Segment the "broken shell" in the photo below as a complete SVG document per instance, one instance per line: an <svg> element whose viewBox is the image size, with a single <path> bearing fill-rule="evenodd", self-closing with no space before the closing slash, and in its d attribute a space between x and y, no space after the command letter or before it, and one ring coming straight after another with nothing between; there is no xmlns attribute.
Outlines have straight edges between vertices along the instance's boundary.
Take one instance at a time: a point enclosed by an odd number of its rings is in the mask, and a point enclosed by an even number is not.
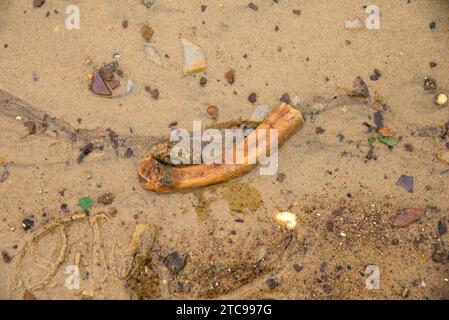
<svg viewBox="0 0 449 320"><path fill-rule="evenodd" d="M183 75L190 75L196 73L202 72L206 70L206 57L205 53L202 48L195 44L185 39L181 39L181 44L183 48L184 56Z"/></svg>
<svg viewBox="0 0 449 320"><path fill-rule="evenodd" d="M385 127L381 127L378 131L378 133L385 137L394 137L395 135L395 133L390 130L389 129Z"/></svg>
<svg viewBox="0 0 449 320"><path fill-rule="evenodd" d="M89 72L87 75L88 80L93 80L94 76L94 73L93 72Z"/></svg>
<svg viewBox="0 0 449 320"><path fill-rule="evenodd" d="M132 80L128 80L126 87L126 89L125 89L127 94L131 93L134 89L135 86L133 81Z"/></svg>
<svg viewBox="0 0 449 320"><path fill-rule="evenodd" d="M144 48L144 51L148 59L155 64L159 66L163 65L162 64L160 55L156 49L148 45L147 44Z"/></svg>
<svg viewBox="0 0 449 320"><path fill-rule="evenodd" d="M396 218L394 222L394 226L397 228L403 228L407 227L412 223L420 220L425 217L425 211L420 209L410 208L402 211Z"/></svg>
<svg viewBox="0 0 449 320"><path fill-rule="evenodd" d="M143 27L142 25L141 31L142 35L145 40L149 42L151 39L153 35L154 31L152 28L146 25L144 25Z"/></svg>
<svg viewBox="0 0 449 320"><path fill-rule="evenodd" d="M438 93L435 99L435 103L440 106L446 105L448 101L448 95L444 93Z"/></svg>
<svg viewBox="0 0 449 320"><path fill-rule="evenodd" d="M354 82L353 85L353 89L351 92L351 96L356 97L364 97L366 98L370 96L369 90L368 87L361 77L357 77Z"/></svg>
<svg viewBox="0 0 449 320"><path fill-rule="evenodd" d="M269 113L269 109L267 105L258 105L253 111L251 115L250 120L256 122L262 122L267 117Z"/></svg>
<svg viewBox="0 0 449 320"><path fill-rule="evenodd" d="M444 163L449 165L449 150L445 149L443 149L438 152L436 156L438 160Z"/></svg>
<svg viewBox="0 0 449 320"><path fill-rule="evenodd" d="M213 120L217 120L218 119L219 111L217 107L212 105L208 107L207 110L208 113Z"/></svg>
<svg viewBox="0 0 449 320"><path fill-rule="evenodd" d="M297 223L297 217L295 214L288 212L281 212L277 214L275 219L278 223L287 227L287 229L291 230L295 228Z"/></svg>

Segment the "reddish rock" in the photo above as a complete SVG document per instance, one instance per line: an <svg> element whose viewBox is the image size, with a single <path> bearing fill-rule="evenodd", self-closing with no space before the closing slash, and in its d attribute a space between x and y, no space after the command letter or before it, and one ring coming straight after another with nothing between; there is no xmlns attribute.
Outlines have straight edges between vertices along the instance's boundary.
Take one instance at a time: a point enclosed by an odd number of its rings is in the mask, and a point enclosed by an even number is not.
<svg viewBox="0 0 449 320"><path fill-rule="evenodd" d="M396 218L394 222L394 226L397 228L403 228L407 227L412 223L421 219L425 216L425 211L420 209L417 209L411 208L409 209L404 209L400 215Z"/></svg>

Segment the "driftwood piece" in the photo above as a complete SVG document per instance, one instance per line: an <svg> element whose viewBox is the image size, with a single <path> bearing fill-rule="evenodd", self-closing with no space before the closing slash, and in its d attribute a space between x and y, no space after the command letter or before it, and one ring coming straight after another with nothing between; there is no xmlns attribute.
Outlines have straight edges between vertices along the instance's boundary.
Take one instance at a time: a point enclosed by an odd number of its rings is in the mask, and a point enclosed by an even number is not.
<svg viewBox="0 0 449 320"><path fill-rule="evenodd" d="M256 166L251 160L256 158L258 161L259 148L265 149L264 151L271 150L268 136L265 144L258 142L250 144L253 141L258 141L250 136L253 135L257 138L262 129L268 130L273 129L278 129L278 144L280 145L304 123L304 119L299 111L288 105L282 104L263 122L247 137L240 143L244 144L244 156L236 153L243 149L235 145L222 156L224 160L227 153L233 153L233 160L243 156L243 164L226 164L223 160L223 164L203 164L184 167L174 167L163 164L150 155L141 161L138 171L141 184L144 188L160 193L174 192L214 184L225 182L229 180L246 174Z"/></svg>

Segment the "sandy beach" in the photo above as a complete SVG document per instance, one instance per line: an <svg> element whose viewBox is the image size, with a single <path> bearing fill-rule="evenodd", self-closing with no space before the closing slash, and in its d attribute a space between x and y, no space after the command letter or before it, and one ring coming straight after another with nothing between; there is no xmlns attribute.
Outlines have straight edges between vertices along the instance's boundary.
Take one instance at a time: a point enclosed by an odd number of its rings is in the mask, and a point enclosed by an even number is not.
<svg viewBox="0 0 449 320"><path fill-rule="evenodd" d="M331 299L449 299L449 190L449 104L436 104L438 94L449 95L449 2L444 0L377 0L371 4L380 8L379 29L366 28L365 2L356 0L274 1L157 0L149 9L139 0L108 1L45 0L41 6L33 5L33 0L1 0L0 5L0 265L0 299ZM159 194L142 188L137 173L140 161L154 145L166 140L174 128L192 129L193 121L200 121L206 127L250 118L255 106L266 105L272 111L283 100L301 112L306 122L279 150L279 167L276 175L260 176L258 169L229 182L182 192ZM91 92L92 76L110 62L117 61L119 87L108 98ZM183 76L183 38L203 49L207 63L206 71ZM274 220L279 212L294 213L298 224L291 230ZM69 5L79 7L80 29L66 28ZM379 272L380 288L367 288L367 266L375 266ZM369 96L356 97L351 92L355 78L360 77L369 89ZM70 265L79 269L80 288L69 288ZM396 219L408 209L418 217L400 227ZM142 37L142 25L154 30L149 40ZM94 200L87 210L79 207L82 198ZM212 105L218 109L218 118L213 120L207 110ZM345 22L359 19L363 23L355 27L345 27ZM232 69L234 82L225 76Z"/></svg>

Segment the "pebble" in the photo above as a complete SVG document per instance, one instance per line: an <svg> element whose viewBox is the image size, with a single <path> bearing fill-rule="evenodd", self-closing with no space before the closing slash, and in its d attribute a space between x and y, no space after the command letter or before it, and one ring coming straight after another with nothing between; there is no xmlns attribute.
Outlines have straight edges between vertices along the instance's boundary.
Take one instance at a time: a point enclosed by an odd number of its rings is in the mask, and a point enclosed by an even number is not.
<svg viewBox="0 0 449 320"><path fill-rule="evenodd" d="M441 236L447 233L447 225L445 220L443 219L442 219L438 221L437 226L437 230L439 235Z"/></svg>
<svg viewBox="0 0 449 320"><path fill-rule="evenodd" d="M160 94L159 90L155 88L151 88L150 86L146 86L145 89L146 92L151 93L149 94L153 97L152 98L156 100L159 99Z"/></svg>
<svg viewBox="0 0 449 320"><path fill-rule="evenodd" d="M213 105L211 105L207 108L207 112L209 115L213 120L217 120L219 115L219 111L217 107Z"/></svg>
<svg viewBox="0 0 449 320"><path fill-rule="evenodd" d="M228 83L232 85L235 81L235 73L233 69L231 69L227 71L225 75L225 78Z"/></svg>
<svg viewBox="0 0 449 320"><path fill-rule="evenodd" d="M154 5L155 1L156 0L143 0L142 3L148 8L149 8Z"/></svg>
<svg viewBox="0 0 449 320"><path fill-rule="evenodd" d="M27 231L34 227L34 221L30 219L24 219L22 222L22 227L24 231Z"/></svg>
<svg viewBox="0 0 449 320"><path fill-rule="evenodd" d="M369 90L366 84L362 79L361 77L357 77L354 81L353 85L353 89L351 93L352 96L357 97L364 97L366 98L370 96Z"/></svg>
<svg viewBox="0 0 449 320"><path fill-rule="evenodd" d="M305 267L301 264L294 264L293 266L294 270L298 273L302 271L304 268Z"/></svg>
<svg viewBox="0 0 449 320"><path fill-rule="evenodd" d="M255 103L257 100L257 94L255 93L251 93L248 98L248 101L252 103Z"/></svg>
<svg viewBox="0 0 449 320"><path fill-rule="evenodd" d="M301 10L297 9L295 9L291 12L294 12L292 13L299 16L301 14Z"/></svg>
<svg viewBox="0 0 449 320"><path fill-rule="evenodd" d="M256 107L255 107L250 117L250 121L258 122L262 122L268 116L269 112L269 107L266 105L260 105Z"/></svg>
<svg viewBox="0 0 449 320"><path fill-rule="evenodd" d="M206 55L202 48L195 44L185 39L181 39L181 44L183 48L184 57L183 70L183 74L187 76L188 75L205 71L207 67L206 60Z"/></svg>
<svg viewBox="0 0 449 320"><path fill-rule="evenodd" d="M290 104L291 100L290 101L290 97L288 93L285 93L281 96L280 101L281 102L286 104Z"/></svg>
<svg viewBox="0 0 449 320"><path fill-rule="evenodd" d="M258 10L258 6L252 2L248 4L248 7L253 10L256 11Z"/></svg>
<svg viewBox="0 0 449 320"><path fill-rule="evenodd" d="M208 81L206 77L201 77L200 80L200 85L201 87L205 87Z"/></svg>
<svg viewBox="0 0 449 320"><path fill-rule="evenodd" d="M125 152L125 158L128 159L134 156L134 153L132 149L131 148L127 148L127 150Z"/></svg>
<svg viewBox="0 0 449 320"><path fill-rule="evenodd" d="M45 0L34 0L33 3L33 7L35 8L39 8L43 5L45 4Z"/></svg>
<svg viewBox="0 0 449 320"><path fill-rule="evenodd" d="M28 135L32 135L36 134L37 130L36 124L35 123L31 121L28 121L24 123L25 128L26 127Z"/></svg>
<svg viewBox="0 0 449 320"><path fill-rule="evenodd" d="M268 279L266 283L267 283L268 287L272 290L278 287L281 284L275 279L271 278L269 279Z"/></svg>
<svg viewBox="0 0 449 320"><path fill-rule="evenodd" d="M435 90L437 88L437 84L435 80L431 78L427 77L425 77L423 86L426 91L433 90Z"/></svg>
<svg viewBox="0 0 449 320"><path fill-rule="evenodd" d="M402 175L398 180L397 179L396 185L402 187L410 193L413 193L414 178L411 176Z"/></svg>
<svg viewBox="0 0 449 320"><path fill-rule="evenodd" d="M10 256L8 252L4 251L3 250L1 254L2 254L3 261L7 264L11 263L13 258Z"/></svg>
<svg viewBox="0 0 449 320"><path fill-rule="evenodd" d="M179 251L175 251L166 256L163 261L164 265L169 269L172 274L177 274L185 267L186 261L186 256L182 256L177 252Z"/></svg>
<svg viewBox="0 0 449 320"><path fill-rule="evenodd" d="M397 228L403 228L407 227L412 223L417 221L420 220L425 217L425 211L420 209L410 208L408 209L404 209L395 220L393 225Z"/></svg>
<svg viewBox="0 0 449 320"><path fill-rule="evenodd" d="M129 24L128 20L124 20L123 22L122 20L122 26L124 29L128 28Z"/></svg>
<svg viewBox="0 0 449 320"><path fill-rule="evenodd" d="M37 300L37 298L32 293L27 290L26 290L23 296L23 300Z"/></svg>
<svg viewBox="0 0 449 320"><path fill-rule="evenodd" d="M286 174L282 173L278 173L276 179L279 183L283 183L283 182L286 178Z"/></svg>
<svg viewBox="0 0 449 320"><path fill-rule="evenodd" d="M148 42L150 41L154 33L154 31L151 27L147 25L143 25L141 29L141 33L144 39Z"/></svg>
<svg viewBox="0 0 449 320"><path fill-rule="evenodd" d="M102 195L97 199L97 202L102 204L104 205L108 205L112 204L115 199L115 195L112 193L106 193Z"/></svg>

